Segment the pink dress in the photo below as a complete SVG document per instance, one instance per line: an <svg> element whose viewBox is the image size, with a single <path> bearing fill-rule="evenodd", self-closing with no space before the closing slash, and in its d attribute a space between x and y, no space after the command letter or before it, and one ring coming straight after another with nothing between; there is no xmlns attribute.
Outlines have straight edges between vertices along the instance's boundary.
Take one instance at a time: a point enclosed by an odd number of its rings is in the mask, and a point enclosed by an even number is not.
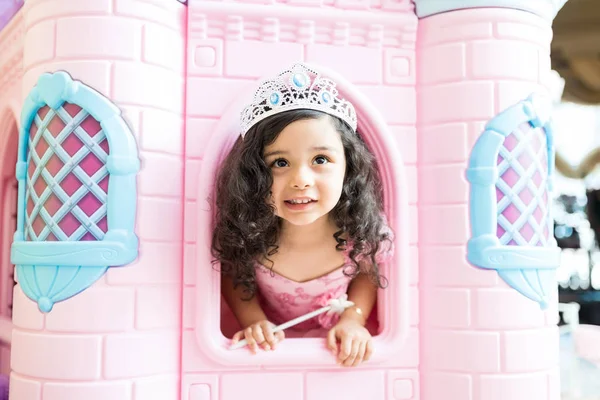
<svg viewBox="0 0 600 400"><path fill-rule="evenodd" d="M351 266L352 262L348 256L350 249L344 252L345 263L341 266L325 275L309 281L299 282L291 280L276 273L260 263L256 262L256 280L262 308L270 321L278 325L327 305L329 300L338 297L347 292L351 279L343 273L346 266ZM339 315L332 313L324 313L286 330L286 337L324 337L329 329L335 325L339 319ZM393 247L384 243L376 256L377 264L382 264L391 258L393 251Z"/></svg>

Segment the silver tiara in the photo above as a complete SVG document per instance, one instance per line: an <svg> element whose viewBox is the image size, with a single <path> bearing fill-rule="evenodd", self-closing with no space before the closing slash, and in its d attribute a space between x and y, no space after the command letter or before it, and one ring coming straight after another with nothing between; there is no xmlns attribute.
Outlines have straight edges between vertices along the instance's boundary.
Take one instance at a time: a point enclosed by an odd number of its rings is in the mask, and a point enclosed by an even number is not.
<svg viewBox="0 0 600 400"><path fill-rule="evenodd" d="M320 111L339 118L344 121L356 132L357 118L355 110L352 104L339 96L335 82L322 76L318 72L299 63L280 73L274 78L263 81L255 93L253 102L244 108L241 114L241 135L244 136L252 126L270 116L286 111L298 109L308 109Z"/></svg>

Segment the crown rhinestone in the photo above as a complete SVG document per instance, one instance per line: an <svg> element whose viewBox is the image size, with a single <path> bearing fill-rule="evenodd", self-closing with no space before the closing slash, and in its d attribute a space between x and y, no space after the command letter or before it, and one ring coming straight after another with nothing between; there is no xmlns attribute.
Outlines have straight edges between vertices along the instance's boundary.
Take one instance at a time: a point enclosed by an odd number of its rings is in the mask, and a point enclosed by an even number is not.
<svg viewBox="0 0 600 400"><path fill-rule="evenodd" d="M304 88L307 84L310 78L305 74L301 73L297 73L293 75L292 83L298 88Z"/></svg>
<svg viewBox="0 0 600 400"><path fill-rule="evenodd" d="M279 102L280 97L278 93L272 93L270 97L270 103L273 105L277 105Z"/></svg>

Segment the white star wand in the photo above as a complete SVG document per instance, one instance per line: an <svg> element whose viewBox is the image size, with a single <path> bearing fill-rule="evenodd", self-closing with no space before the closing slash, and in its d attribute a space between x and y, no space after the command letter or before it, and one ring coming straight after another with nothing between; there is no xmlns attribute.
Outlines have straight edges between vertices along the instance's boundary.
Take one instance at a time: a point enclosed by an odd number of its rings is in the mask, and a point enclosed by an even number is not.
<svg viewBox="0 0 600 400"><path fill-rule="evenodd" d="M354 305L352 301L347 300L347 294L345 293L338 298L329 300L328 305L293 319L280 325L274 327L272 331L274 333L279 332L324 313L330 314L334 313L341 314L346 309ZM229 347L232 351L246 346L247 344L246 338Z"/></svg>

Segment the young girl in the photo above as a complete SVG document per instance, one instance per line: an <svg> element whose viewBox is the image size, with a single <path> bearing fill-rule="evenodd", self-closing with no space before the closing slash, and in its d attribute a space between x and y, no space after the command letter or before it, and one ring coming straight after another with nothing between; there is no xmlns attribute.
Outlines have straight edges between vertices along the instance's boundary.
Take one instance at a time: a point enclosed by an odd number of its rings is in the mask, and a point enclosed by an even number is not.
<svg viewBox="0 0 600 400"><path fill-rule="evenodd" d="M213 236L212 250L217 262L221 264L223 296L243 329L232 337L233 344L245 337L252 352L258 349L273 350L284 337L284 332L271 332L274 326L327 305L328 301L345 293L354 304L340 315L323 314L285 331L288 337L326 337L328 346L343 366L355 366L369 359L373 350L371 335L365 325L376 300L377 288L385 286L385 278L380 274L379 265L391 255L391 235L382 213L382 188L373 157L356 132L356 114L353 106L339 96L334 83L299 63L261 85L253 100L242 112L242 133L224 163L217 179L216 196L216 224Z"/></svg>

